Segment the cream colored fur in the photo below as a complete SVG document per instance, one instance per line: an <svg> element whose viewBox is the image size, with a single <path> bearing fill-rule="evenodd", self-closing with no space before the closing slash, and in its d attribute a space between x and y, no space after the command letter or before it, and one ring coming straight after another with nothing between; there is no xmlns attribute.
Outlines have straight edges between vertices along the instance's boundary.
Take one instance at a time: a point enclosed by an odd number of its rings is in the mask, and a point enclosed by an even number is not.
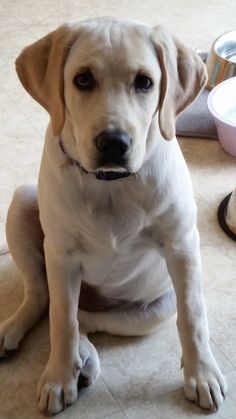
<svg viewBox="0 0 236 419"><path fill-rule="evenodd" d="M39 178L38 186L22 186L16 190L8 215L7 226L7 237L10 250L25 280L25 300L15 315L0 325L0 353L16 348L24 335L43 313L48 303L48 291L50 298L50 323L51 353L38 387L39 409L51 413L57 413L77 399L77 382L80 374L85 376L88 384L93 383L100 371L99 358L94 347L87 338L87 333L97 331L126 335L149 334L175 312L175 292L178 317L177 324L181 343L186 396L203 407L213 411L219 407L227 391L227 386L210 349L206 311L203 294L199 237L196 224L196 210L189 173L174 134L175 118L198 94L206 81L205 68L198 57L159 27L152 28L133 21L108 18L100 18L71 26L64 26L25 49L16 62L18 74L25 89L50 112L51 122L47 131ZM102 131L109 128L118 128L127 132L133 140L129 155L127 168L131 173L130 177L108 182L96 179L94 173L111 168L98 166L97 152L93 139ZM95 313L80 310L77 318L81 280L97 288L105 298L134 303L133 308ZM90 92L81 92L74 86L73 79L81 68L91 68L98 85ZM133 81L139 71L152 77L153 87L147 94L134 92ZM76 164L71 164L69 157L79 162L90 173L83 173ZM67 153L63 153L59 145L59 135L62 139ZM138 301L143 307L134 306ZM113 167L117 171L124 169Z"/></svg>

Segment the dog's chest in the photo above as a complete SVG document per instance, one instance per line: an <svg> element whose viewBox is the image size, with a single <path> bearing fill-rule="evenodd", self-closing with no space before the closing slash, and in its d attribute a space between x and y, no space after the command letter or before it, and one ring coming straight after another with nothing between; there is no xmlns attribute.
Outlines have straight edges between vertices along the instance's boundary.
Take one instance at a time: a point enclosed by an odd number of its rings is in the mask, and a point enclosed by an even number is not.
<svg viewBox="0 0 236 419"><path fill-rule="evenodd" d="M157 245L154 240L151 233L151 227L147 227L148 219L143 208L130 206L123 210L122 214L112 208L112 203L109 211L92 211L91 219L84 218L84 222L78 226L78 232L74 236L73 253L76 259L80 260L82 268L84 280L92 285L104 287L107 291L112 284L112 294L117 288L117 296L120 296L120 286L123 291L124 286L123 282L127 282L129 278L136 278L149 276L145 265L149 265L155 271L154 266L156 263Z"/></svg>
<svg viewBox="0 0 236 419"><path fill-rule="evenodd" d="M77 245L84 248L88 247L89 252L93 251L98 252L106 249L106 252L111 253L117 252L120 246L132 242L136 241L149 235L148 230L151 221L149 215L146 210L145 205L140 205L140 202L130 201L127 196L122 196L118 197L110 196L97 201L89 200L89 202L84 202L77 211L77 228L75 233Z"/></svg>
<svg viewBox="0 0 236 419"><path fill-rule="evenodd" d="M143 246L144 247L154 246L154 243L151 232L153 206L152 199L148 190L134 188L132 181L127 183L126 187L115 185L109 185L108 188L103 188L104 185L98 184L98 189L92 193L87 187L85 193L80 197L79 202L74 202L74 209L71 214L72 220L70 232L71 236L70 244L72 252L80 252L85 256L88 254L97 258L112 258L117 257L123 253L130 252Z"/></svg>
<svg viewBox="0 0 236 419"><path fill-rule="evenodd" d="M41 221L46 235L54 248L58 247L58 251L68 258L68 262L76 268L82 269L83 280L91 285L98 286L107 292L103 295L111 295L118 298L144 299L143 287L145 287L144 278L148 278L148 293L155 288L155 295L159 295L160 287L156 280L157 276L163 277L165 269L161 256L158 251L158 244L154 238L153 229L157 227L157 219L159 214L163 209L160 193L153 182L144 183L133 178L115 182L105 183L95 180L89 175L84 176L86 183L80 184L76 171L70 172L67 179L66 172L61 176L59 186L50 189L52 198L49 202L45 188L40 188L40 195ZM152 301L152 295L148 295L147 301Z"/></svg>

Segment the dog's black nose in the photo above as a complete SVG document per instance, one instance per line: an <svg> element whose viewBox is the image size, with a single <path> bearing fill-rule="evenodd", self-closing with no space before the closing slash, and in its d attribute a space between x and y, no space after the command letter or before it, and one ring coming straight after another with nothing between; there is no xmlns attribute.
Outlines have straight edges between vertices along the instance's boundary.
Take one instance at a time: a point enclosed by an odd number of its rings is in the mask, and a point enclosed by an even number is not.
<svg viewBox="0 0 236 419"><path fill-rule="evenodd" d="M121 130L115 129L106 130L102 131L99 135L95 137L95 144L97 149L102 155L106 159L112 162L124 156L124 155L128 150L131 144L131 138L128 133Z"/></svg>

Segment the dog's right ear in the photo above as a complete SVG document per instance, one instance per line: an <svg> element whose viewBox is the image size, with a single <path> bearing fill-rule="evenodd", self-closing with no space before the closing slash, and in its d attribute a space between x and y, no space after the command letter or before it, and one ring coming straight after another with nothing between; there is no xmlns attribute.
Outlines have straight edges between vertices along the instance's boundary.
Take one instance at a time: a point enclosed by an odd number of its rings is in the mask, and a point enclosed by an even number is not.
<svg viewBox="0 0 236 419"><path fill-rule="evenodd" d="M65 119L64 98L64 82L63 78L65 61L72 45L78 34L78 31L67 26L62 26L55 30L33 44L25 48L16 60L16 70L19 78L22 84L29 94L47 110L51 117L52 125L52 129L55 136L59 135L63 128Z"/></svg>

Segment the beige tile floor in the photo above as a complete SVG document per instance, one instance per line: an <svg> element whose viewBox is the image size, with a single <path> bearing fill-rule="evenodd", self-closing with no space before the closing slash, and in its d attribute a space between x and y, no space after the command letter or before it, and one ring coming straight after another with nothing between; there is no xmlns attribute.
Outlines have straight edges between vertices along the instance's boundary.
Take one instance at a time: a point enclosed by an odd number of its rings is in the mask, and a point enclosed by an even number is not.
<svg viewBox="0 0 236 419"><path fill-rule="evenodd" d="M48 118L44 111L25 93L17 79L14 68L14 60L23 47L67 20L76 20L104 14L127 16L154 24L163 23L192 47L208 48L217 35L236 26L236 0L165 0L128 1L124 0L0 0L0 193L0 244L5 238L4 228L7 209L14 189L21 183L35 181L37 177L44 133ZM64 418L96 419L151 418L202 418L203 414L199 409L185 400L182 387L183 381L179 363L180 348L174 319L149 338L121 338L98 335L93 337L100 355L103 373L94 387L82 392L77 403L58 417ZM180 142L191 172L199 213L199 227L201 235L201 245L212 347L218 361L227 377L230 389L228 398L221 410L211 418L236 418L236 296L235 244L222 233L216 221L216 208L221 199L236 186L236 160L224 153L217 141L184 139ZM32 419L41 417L37 410L36 393L36 384L46 362L49 350L48 323L46 317L27 337L22 344L20 352L11 361L0 364L0 419ZM0 256L0 321L15 311L22 298L22 285L17 271L9 255Z"/></svg>

